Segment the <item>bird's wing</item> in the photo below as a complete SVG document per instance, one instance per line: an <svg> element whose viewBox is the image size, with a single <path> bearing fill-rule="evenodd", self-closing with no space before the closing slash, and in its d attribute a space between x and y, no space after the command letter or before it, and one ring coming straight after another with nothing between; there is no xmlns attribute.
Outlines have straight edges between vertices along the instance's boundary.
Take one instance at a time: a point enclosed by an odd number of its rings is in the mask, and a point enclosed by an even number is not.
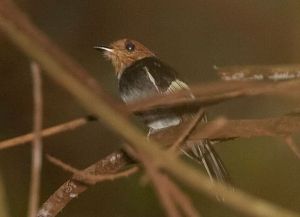
<svg viewBox="0 0 300 217"><path fill-rule="evenodd" d="M189 86L184 82L178 79L177 79L173 81L172 81L170 85L166 91L165 90L165 94L169 94L174 93L181 90L190 90Z"/></svg>
<svg viewBox="0 0 300 217"><path fill-rule="evenodd" d="M211 178L219 181L220 182L230 182L230 178L227 171L218 155L215 150L214 150L210 141L205 139L191 145L188 150L183 150L189 147L181 147L184 153L188 156L203 164L208 174ZM155 65L148 65L143 67L143 69L146 73L149 80L155 88L156 92L163 94L171 94L181 90L190 90L189 86L184 82L178 79L172 71L172 69L168 68L162 64L152 67ZM189 113L184 116L188 116L188 118L193 118L193 113ZM205 114L204 117L201 121L205 123L207 122L207 118ZM194 98L194 97L191 91L190 96L186 96L189 97ZM166 124L171 127L174 124ZM159 122L166 122L165 119ZM163 128L165 128L165 124ZM179 117L182 118L183 116Z"/></svg>
<svg viewBox="0 0 300 217"><path fill-rule="evenodd" d="M214 179L220 182L224 182L229 183L231 182L230 177L221 159L217 153L212 146L212 144L210 140L204 139L195 144L192 145L190 151L185 151L182 149L185 154L191 158L203 164L209 176L212 180ZM185 83L182 81L178 79L174 80L176 81L171 82L171 84L165 93L170 94L180 90L190 90L189 86ZM200 122L207 123L207 117L205 113L204 116ZM191 92L190 97L194 97L192 93ZM192 118L193 114L188 115Z"/></svg>

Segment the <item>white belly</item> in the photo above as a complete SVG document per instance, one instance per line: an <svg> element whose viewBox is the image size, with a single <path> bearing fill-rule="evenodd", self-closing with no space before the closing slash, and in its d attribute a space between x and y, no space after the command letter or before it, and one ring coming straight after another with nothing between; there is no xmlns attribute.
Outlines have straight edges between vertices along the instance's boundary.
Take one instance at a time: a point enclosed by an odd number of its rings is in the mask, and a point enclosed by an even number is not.
<svg viewBox="0 0 300 217"><path fill-rule="evenodd" d="M159 130L180 124L181 120L181 118L177 117L171 117L169 118L165 118L154 121L150 123L148 123L148 127L149 127L155 131Z"/></svg>

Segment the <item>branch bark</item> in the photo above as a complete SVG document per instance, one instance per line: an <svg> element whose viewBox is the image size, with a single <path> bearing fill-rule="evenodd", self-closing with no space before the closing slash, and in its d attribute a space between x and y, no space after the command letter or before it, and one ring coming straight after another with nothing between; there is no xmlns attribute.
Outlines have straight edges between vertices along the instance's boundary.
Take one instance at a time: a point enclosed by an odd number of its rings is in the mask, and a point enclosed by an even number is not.
<svg viewBox="0 0 300 217"><path fill-rule="evenodd" d="M89 122L95 120L89 117L84 117L86 118L80 118L51 127L42 130L41 135L43 137L49 137L49 136L68 131L76 129L82 126L83 126ZM34 133L30 133L23 135L19 136L9 139L0 142L0 150L12 147L19 145L24 144L33 140L34 136Z"/></svg>
<svg viewBox="0 0 300 217"><path fill-rule="evenodd" d="M190 134L186 141L187 143L191 143L203 139L207 138L213 140L223 139L238 138L247 138L263 136L272 136L279 137L277 136L285 137L300 132L300 116L286 116L270 118L258 119L232 120L227 120L223 123L222 128L215 131L211 135L211 129L215 129L218 125L218 121L212 121L207 124L203 124L197 125L193 131ZM163 131L154 134L152 138L167 146L172 145L177 138L177 135L185 129L186 129L189 123L184 123L180 125L175 127L169 128Z"/></svg>
<svg viewBox="0 0 300 217"><path fill-rule="evenodd" d="M236 210L248 215L264 217L268 216L293 217L300 216L296 213L271 204L265 201L254 197L237 190L234 192L229 188L220 183L213 183L197 169L193 168L187 164L159 148L159 144L147 140L139 129L133 126L115 106L105 93L95 93L95 83L81 67L74 63L64 55L57 51L56 46L49 42L47 38L31 24L27 17L16 7L8 0L0 0L0 27L9 38L29 56L38 61L40 64L53 79L73 95L86 109L100 118L112 129L132 145L132 147L145 154L156 163L174 175L183 182L199 192L203 192L213 199L218 195L222 195L225 204ZM77 188L76 184L72 183L71 188ZM83 75L78 77L78 72ZM73 196L68 194L66 196ZM58 201L60 197L58 194Z"/></svg>
<svg viewBox="0 0 300 217"><path fill-rule="evenodd" d="M242 81L215 82L207 84L191 85L191 90L185 90L179 91L171 95L161 95L155 96L129 104L128 107L129 111L134 112L142 112L159 109L163 110L172 108L173 109L196 109L200 107L205 107L221 103L227 101L243 97L248 97L262 95L272 95L288 97L295 100L299 100L300 90L300 79L275 83L266 82ZM192 91L194 98L189 97Z"/></svg>
<svg viewBox="0 0 300 217"><path fill-rule="evenodd" d="M238 81L245 80L270 80L274 81L287 80L291 79L300 78L300 65L264 65L266 66L258 65L249 65L247 66L239 66L219 67L221 68L217 67L216 68L221 79L227 81L240 80Z"/></svg>
<svg viewBox="0 0 300 217"><path fill-rule="evenodd" d="M227 119L222 128L212 134L209 133L208 129L217 127L218 123L215 121L211 121L206 124L200 124L192 130L193 132L189 134L188 138L184 138L185 142L190 142L206 138L207 139L213 139L248 138L262 136L286 136L300 132L300 116L294 115L296 116L288 116L268 118L258 119L252 119L230 120ZM162 143L162 144L169 145L175 142L175 139L178 139L176 135L178 135L189 128L190 124L188 123L182 123L181 125L167 129L163 131L155 133L151 137ZM45 129L42 132L42 136L46 137L78 128L88 123L92 119L88 118L80 118ZM0 150L3 149L19 145L32 141L33 137L33 133L30 133L0 142Z"/></svg>
<svg viewBox="0 0 300 217"><path fill-rule="evenodd" d="M85 183L77 180L79 177L74 176L67 181L51 195L45 203L41 207L38 212L37 217L53 217L57 215L71 200L75 198L80 194L84 192L90 186ZM83 170L82 172L94 175L113 174L119 171L119 170L132 163L132 160L122 151L117 151L105 157L94 164Z"/></svg>
<svg viewBox="0 0 300 217"><path fill-rule="evenodd" d="M136 166L131 168L117 173L112 174L108 174L94 175L83 171L73 167L56 158L49 155L47 155L47 159L53 164L68 172L73 173L74 180L76 177L76 181L79 181L89 185L94 185L99 182L107 181L111 181L119 178L126 177L127 177L137 172L140 169Z"/></svg>

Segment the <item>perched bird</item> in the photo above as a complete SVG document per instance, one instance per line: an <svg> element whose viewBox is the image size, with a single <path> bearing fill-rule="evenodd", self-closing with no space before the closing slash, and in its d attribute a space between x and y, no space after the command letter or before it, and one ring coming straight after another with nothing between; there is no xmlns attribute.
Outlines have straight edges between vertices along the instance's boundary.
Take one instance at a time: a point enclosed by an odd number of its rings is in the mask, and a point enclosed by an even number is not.
<svg viewBox="0 0 300 217"><path fill-rule="evenodd" d="M95 49L101 50L106 58L112 62L118 80L119 92L122 99L125 103L133 102L139 100L159 94L169 94L182 89L189 89L188 85L177 77L175 70L160 60L153 52L137 41L128 39L121 39L107 46L96 46ZM228 174L220 158L211 145L210 140L204 140L191 145L190 153L184 152L202 164L203 164L208 174L212 180L216 180L222 182L228 182L229 178ZM148 126L150 135L154 132L173 126L179 125L188 114L182 115L170 110L165 111L152 111L139 114L139 115ZM188 116L192 119L193 112ZM203 121L207 121L205 116Z"/></svg>

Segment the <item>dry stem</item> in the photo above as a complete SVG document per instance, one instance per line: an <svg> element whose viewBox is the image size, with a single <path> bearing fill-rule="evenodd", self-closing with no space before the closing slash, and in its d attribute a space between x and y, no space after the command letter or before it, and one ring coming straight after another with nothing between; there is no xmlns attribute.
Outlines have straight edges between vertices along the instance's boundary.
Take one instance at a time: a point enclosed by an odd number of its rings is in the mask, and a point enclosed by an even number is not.
<svg viewBox="0 0 300 217"><path fill-rule="evenodd" d="M300 149L293 139L292 136L288 135L290 136L285 137L285 141L287 145L288 143L288 145L294 154L300 159Z"/></svg>
<svg viewBox="0 0 300 217"><path fill-rule="evenodd" d="M194 129L198 123L203 117L205 114L203 110L201 108L193 118L191 118L190 122L186 129L183 130L183 131L178 138L174 143L170 149L171 152L175 151L186 141L188 137Z"/></svg>
<svg viewBox="0 0 300 217"><path fill-rule="evenodd" d="M186 212L186 216L193 217L198 217L200 216L198 212L194 207L189 197L182 192L178 187L178 186L174 184L175 183L166 176L163 176L165 184L169 190L171 196L178 205L182 209L185 214Z"/></svg>
<svg viewBox="0 0 300 217"><path fill-rule="evenodd" d="M76 129L82 126L83 126L89 122L94 119L87 117L83 117L85 118L80 118L67 122L58 125L42 130L41 135L42 137L46 137L60 133ZM3 149L13 147L19 145L24 144L33 140L34 136L34 133L29 133L24 135L5 140L1 142L0 143L0 150Z"/></svg>
<svg viewBox="0 0 300 217"><path fill-rule="evenodd" d="M172 197L171 198L170 192L169 192L165 182L163 180L163 176L159 171L152 163L152 162L148 160L143 157L142 161L149 176L157 193L162 205L165 209L166 213L169 217L181 217L180 213L177 208Z"/></svg>
<svg viewBox="0 0 300 217"><path fill-rule="evenodd" d="M72 199L77 197L80 194L85 191L89 187L85 183L78 181L76 176L74 176L68 180L55 191L42 206L39 210L37 217L53 217L57 215ZM113 174L128 165L132 164L132 160L122 151L117 151L107 156L83 170L83 172L94 175Z"/></svg>
<svg viewBox="0 0 300 217"><path fill-rule="evenodd" d="M300 216L293 212L271 204L267 202L256 198L237 190L233 192L226 186L220 183L213 183L204 175L198 170L193 168L187 164L160 149L158 143L148 141L140 130L132 125L107 95L97 88L98 92L95 92L95 84L94 79L90 78L85 70L84 70L65 55L38 30L35 27L23 13L8 0L0 0L0 27L9 38L29 56L37 60L40 64L51 77L68 91L90 112L101 118L103 122L127 141L136 149L141 152L189 186L200 192L202 192L214 199L216 195L222 195L224 199L224 203L232 208L248 215L264 217L268 216L293 217ZM296 92L299 90L299 81L278 88L281 90ZM245 95L245 93L231 92L228 96L240 96ZM72 189L77 188L77 183L72 182Z"/></svg>
<svg viewBox="0 0 300 217"><path fill-rule="evenodd" d="M31 174L31 178L30 189L29 200L28 217L34 217L36 216L39 204L40 190L40 186L42 162L42 142L41 138L42 122L43 104L42 97L42 83L40 69L35 62L31 63L31 67L33 82L33 88L34 110L34 122L33 127L34 135L32 147L32 151Z"/></svg>
<svg viewBox="0 0 300 217"><path fill-rule="evenodd" d="M88 173L81 170L79 170L67 164L60 160L49 155L47 155L47 158L50 162L66 171L73 173L73 174L75 180L83 182L87 184L93 185L99 182L106 181L111 181L120 178L127 177L137 172L139 168L136 166L133 167L124 171L113 174L109 174L93 175Z"/></svg>

